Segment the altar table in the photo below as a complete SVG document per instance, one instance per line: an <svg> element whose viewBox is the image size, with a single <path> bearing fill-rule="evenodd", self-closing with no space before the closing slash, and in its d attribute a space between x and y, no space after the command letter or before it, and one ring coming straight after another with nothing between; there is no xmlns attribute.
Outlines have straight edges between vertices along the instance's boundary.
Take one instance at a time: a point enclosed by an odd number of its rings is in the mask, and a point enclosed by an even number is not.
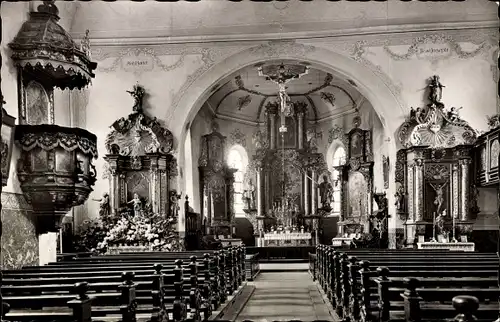
<svg viewBox="0 0 500 322"><path fill-rule="evenodd" d="M336 238L332 238L332 246L336 247L349 246L353 240L353 237L334 237Z"/></svg>
<svg viewBox="0 0 500 322"><path fill-rule="evenodd" d="M475 250L475 244L472 242L447 242L443 243L437 242L424 242L420 243L417 243L417 245L418 249L435 250L444 250L457 251L474 252Z"/></svg>
<svg viewBox="0 0 500 322"><path fill-rule="evenodd" d="M311 233L305 233L293 232L295 233L289 232L290 233L284 232L286 233L268 233L264 234L263 240L264 246L310 246L312 241L312 237Z"/></svg>

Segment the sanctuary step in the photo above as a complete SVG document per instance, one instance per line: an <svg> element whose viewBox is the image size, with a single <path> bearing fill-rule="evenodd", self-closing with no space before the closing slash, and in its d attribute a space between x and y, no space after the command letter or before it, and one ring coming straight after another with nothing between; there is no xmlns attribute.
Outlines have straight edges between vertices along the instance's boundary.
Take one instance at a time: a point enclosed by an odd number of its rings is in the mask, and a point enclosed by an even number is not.
<svg viewBox="0 0 500 322"><path fill-rule="evenodd" d="M254 283L255 287L254 292L236 320L238 322L246 320L259 321L285 321L294 320L311 321L315 320L328 321L334 321L316 285L309 276L307 272L299 272L273 273L268 272L261 273Z"/></svg>

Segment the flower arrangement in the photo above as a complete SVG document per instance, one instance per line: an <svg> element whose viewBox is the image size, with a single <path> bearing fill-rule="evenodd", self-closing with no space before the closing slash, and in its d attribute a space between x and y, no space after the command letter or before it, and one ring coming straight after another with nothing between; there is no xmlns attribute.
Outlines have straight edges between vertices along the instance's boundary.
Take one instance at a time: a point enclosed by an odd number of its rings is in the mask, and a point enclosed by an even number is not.
<svg viewBox="0 0 500 322"><path fill-rule="evenodd" d="M119 210L117 215L106 218L99 218L99 220L90 223L83 228L78 236L77 241L81 244L80 251L95 251L101 253L107 252L108 247L112 246L129 245L127 246L137 245L148 246L151 250L166 251L175 251L180 250L181 246L179 240L178 234L176 230L177 218L169 215L154 213L148 205L138 215L134 215L134 212L127 208L123 208Z"/></svg>

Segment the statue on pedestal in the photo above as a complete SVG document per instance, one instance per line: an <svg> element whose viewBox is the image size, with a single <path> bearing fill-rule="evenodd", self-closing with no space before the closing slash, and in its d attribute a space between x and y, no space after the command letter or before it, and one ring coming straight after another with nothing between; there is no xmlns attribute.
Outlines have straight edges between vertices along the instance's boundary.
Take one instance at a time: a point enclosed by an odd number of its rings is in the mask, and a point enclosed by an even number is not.
<svg viewBox="0 0 500 322"><path fill-rule="evenodd" d="M256 203L255 199L256 193L256 189L251 179L249 181L249 205L250 209L255 209L256 207Z"/></svg>
<svg viewBox="0 0 500 322"><path fill-rule="evenodd" d="M110 206L109 195L106 191L100 199L92 199L92 200L100 202L99 216L102 221L107 221L108 217L109 219L110 211Z"/></svg>
<svg viewBox="0 0 500 322"><path fill-rule="evenodd" d="M445 86L440 83L439 76L435 75L431 78L429 85L428 86L430 90L430 93L428 99L430 100L431 104L433 104L438 107L444 107L444 103L441 103L442 95L442 90Z"/></svg>
<svg viewBox="0 0 500 322"><path fill-rule="evenodd" d="M328 178L325 174L323 177L323 182L319 184L320 196L320 201L323 209L328 209L330 206L333 188L333 187L329 181L328 182Z"/></svg>
<svg viewBox="0 0 500 322"><path fill-rule="evenodd" d="M141 215L143 209L143 205L141 200L138 194L136 193L133 194L133 199L126 203L129 204L133 204L134 217Z"/></svg>
<svg viewBox="0 0 500 322"><path fill-rule="evenodd" d="M145 95L145 91L143 87L142 86L137 84L136 86L135 84L132 91L126 91L134 98L134 102L133 111L136 112L142 112L143 99Z"/></svg>

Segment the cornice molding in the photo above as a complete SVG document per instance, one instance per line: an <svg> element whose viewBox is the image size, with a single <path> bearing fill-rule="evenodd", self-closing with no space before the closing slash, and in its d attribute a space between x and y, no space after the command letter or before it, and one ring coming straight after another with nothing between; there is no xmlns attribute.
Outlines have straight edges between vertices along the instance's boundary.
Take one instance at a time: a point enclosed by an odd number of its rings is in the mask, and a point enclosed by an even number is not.
<svg viewBox="0 0 500 322"><path fill-rule="evenodd" d="M261 125L263 123L245 119L240 118L223 114L219 113L218 112L215 116L216 119L218 119L230 121L248 125L257 126Z"/></svg>
<svg viewBox="0 0 500 322"><path fill-rule="evenodd" d="M238 42L284 40L303 40L337 38L359 36L371 36L395 34L425 32L437 32L442 31L459 32L464 30L493 29L499 30L499 20L492 21L448 22L444 23L406 24L346 29L336 30L275 33L243 34L187 36L157 36L129 37L129 33L116 34L105 38L91 38L91 45L95 47L118 46L144 46L155 45L197 43L217 43ZM74 40L78 42L83 37L83 33L70 33ZM152 31L144 31L145 34Z"/></svg>
<svg viewBox="0 0 500 322"><path fill-rule="evenodd" d="M317 121L309 120L313 123L315 123L319 124L328 121L337 119L344 116L356 113L356 109L355 109L351 107L346 110L341 110L337 112L323 118L319 119Z"/></svg>

